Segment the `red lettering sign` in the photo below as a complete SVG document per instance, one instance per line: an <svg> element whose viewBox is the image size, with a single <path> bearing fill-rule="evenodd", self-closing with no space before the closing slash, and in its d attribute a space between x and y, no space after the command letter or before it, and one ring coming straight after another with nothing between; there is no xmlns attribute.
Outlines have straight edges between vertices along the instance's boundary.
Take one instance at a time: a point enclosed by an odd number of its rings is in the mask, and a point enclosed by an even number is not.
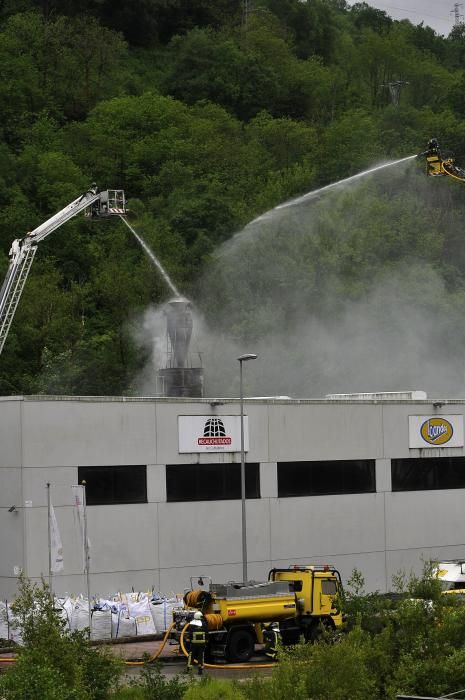
<svg viewBox="0 0 465 700"><path fill-rule="evenodd" d="M235 616L237 615L237 611L234 609L228 609L228 616Z"/></svg>
<svg viewBox="0 0 465 700"><path fill-rule="evenodd" d="M213 445L231 445L232 439L229 437L202 437L198 439L198 445L206 446Z"/></svg>

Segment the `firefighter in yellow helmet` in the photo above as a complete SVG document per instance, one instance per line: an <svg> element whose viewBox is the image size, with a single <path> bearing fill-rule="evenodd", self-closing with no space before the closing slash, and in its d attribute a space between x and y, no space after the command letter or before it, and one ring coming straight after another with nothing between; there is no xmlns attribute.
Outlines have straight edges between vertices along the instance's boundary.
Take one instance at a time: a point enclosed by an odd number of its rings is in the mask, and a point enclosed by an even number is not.
<svg viewBox="0 0 465 700"><path fill-rule="evenodd" d="M187 670L191 671L195 663L198 667L198 675L202 675L204 666L204 657L207 640L207 633L208 627L204 618L201 612L197 611L188 626L186 632L186 638L190 645L187 666Z"/></svg>

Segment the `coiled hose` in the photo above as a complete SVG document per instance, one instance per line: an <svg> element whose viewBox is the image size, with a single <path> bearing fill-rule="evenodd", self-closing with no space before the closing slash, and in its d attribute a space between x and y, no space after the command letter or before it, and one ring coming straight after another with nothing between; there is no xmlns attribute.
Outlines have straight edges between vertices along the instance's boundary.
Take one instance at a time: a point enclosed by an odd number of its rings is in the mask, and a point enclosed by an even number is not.
<svg viewBox="0 0 465 700"><path fill-rule="evenodd" d="M211 601L211 595L209 592L202 589L194 589L196 590L189 591L184 595L183 600L186 606L187 607L201 609Z"/></svg>

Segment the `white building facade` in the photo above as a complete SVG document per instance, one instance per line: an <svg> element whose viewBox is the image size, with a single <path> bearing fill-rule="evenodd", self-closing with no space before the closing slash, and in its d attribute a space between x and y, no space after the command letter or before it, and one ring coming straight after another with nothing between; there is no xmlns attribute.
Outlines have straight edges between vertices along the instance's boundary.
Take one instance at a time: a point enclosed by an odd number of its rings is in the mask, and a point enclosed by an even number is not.
<svg viewBox="0 0 465 700"><path fill-rule="evenodd" d="M48 577L47 482L50 490L63 545L64 570L54 577L54 589L58 594L85 592L80 532L70 486L86 481L88 533L91 544L90 587L93 594L105 595L133 589L178 592L189 586L191 576L208 575L216 582L242 579L240 474L240 409L239 400L64 397L2 397L0 401L0 599L13 597L21 569L31 578ZM364 574L367 590L390 590L393 574L421 570L423 559L465 558L465 525L462 510L465 506L464 402L431 402L426 399L292 400L281 398L244 400L247 486L247 539L249 579L265 580L271 567L310 563L336 565L345 582L355 567Z"/></svg>

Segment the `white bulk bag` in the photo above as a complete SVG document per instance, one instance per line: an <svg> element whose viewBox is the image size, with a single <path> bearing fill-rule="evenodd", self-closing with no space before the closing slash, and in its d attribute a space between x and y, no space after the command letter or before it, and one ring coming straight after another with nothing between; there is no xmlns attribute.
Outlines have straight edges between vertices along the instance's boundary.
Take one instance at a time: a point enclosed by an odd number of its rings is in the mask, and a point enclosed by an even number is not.
<svg viewBox="0 0 465 700"><path fill-rule="evenodd" d="M137 634L136 620L132 617L129 617L123 610L118 613L112 615L112 629L114 638L129 637L135 637Z"/></svg>
<svg viewBox="0 0 465 700"><path fill-rule="evenodd" d="M128 602L129 615L135 618L136 622L137 635L148 635L156 633L156 628L152 616L150 603L146 597L138 602Z"/></svg>
<svg viewBox="0 0 465 700"><path fill-rule="evenodd" d="M91 639L98 640L111 639L112 633L112 615L111 610L108 608L104 610L95 610L92 612L91 623Z"/></svg>
<svg viewBox="0 0 465 700"><path fill-rule="evenodd" d="M55 609L59 610L60 618L64 621L65 625L65 630L69 631L71 628L71 618L73 610L73 601L68 597L66 598L56 598L54 602L55 604Z"/></svg>
<svg viewBox="0 0 465 700"><path fill-rule="evenodd" d="M72 612L70 626L72 631L81 631L89 627L89 604L87 600L88 599L80 598L75 601Z"/></svg>
<svg viewBox="0 0 465 700"><path fill-rule="evenodd" d="M9 630L8 613L8 609L6 603L0 601L0 639L9 640Z"/></svg>
<svg viewBox="0 0 465 700"><path fill-rule="evenodd" d="M136 603L138 602L141 595L139 592L134 592L133 590L133 592L122 594L122 601L129 605L130 604Z"/></svg>
<svg viewBox="0 0 465 700"><path fill-rule="evenodd" d="M7 613L9 624L9 639L13 641L18 644L22 644L22 632L19 625L19 622L12 612L11 607L7 605Z"/></svg>
<svg viewBox="0 0 465 700"><path fill-rule="evenodd" d="M172 614L173 610L178 604L176 599L165 599L167 600L152 601L151 606L152 615L157 632L165 632L173 622L173 616Z"/></svg>

